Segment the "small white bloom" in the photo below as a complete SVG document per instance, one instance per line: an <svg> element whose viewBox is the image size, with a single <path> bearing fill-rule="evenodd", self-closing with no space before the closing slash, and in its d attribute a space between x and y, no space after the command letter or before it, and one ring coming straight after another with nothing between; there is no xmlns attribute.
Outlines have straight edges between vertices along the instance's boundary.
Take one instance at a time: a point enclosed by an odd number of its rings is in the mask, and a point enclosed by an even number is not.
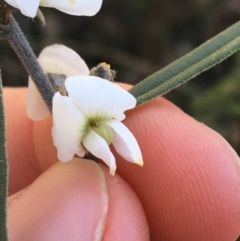
<svg viewBox="0 0 240 241"><path fill-rule="evenodd" d="M58 151L58 158L62 161L70 161L75 154L83 158L87 150L95 156L103 160L110 168L110 173L113 175L116 169L115 159L109 148L109 144L112 143L118 153L126 159L127 161L143 165L142 155L136 139L133 135L121 121L126 117L123 112L136 106L136 99L126 91L120 87L106 80L93 76L76 76L67 78L65 85L68 92L68 96L62 96L58 91L53 98L53 127L52 131L54 143Z"/></svg>
<svg viewBox="0 0 240 241"><path fill-rule="evenodd" d="M111 82L92 76L88 76L89 70L83 59L75 52L65 46L56 44L48 47L43 50L39 57L39 62L45 73L49 73L62 74L69 78L64 82L69 96L63 96L58 93L55 94L53 100L53 115L54 125L52 130L53 134L54 143L58 150L58 156L61 161L70 161L75 154L81 157L85 155L86 150L104 161L109 165L111 174L114 174L116 168L115 159L110 150L108 145L112 143L119 154L129 161L141 165L143 164L141 152L137 142L132 133L120 122L125 118L124 111L133 108L136 104L136 99L126 91ZM34 120L43 120L49 113L49 112L43 100L30 77L27 98L27 113L30 118Z"/></svg>
<svg viewBox="0 0 240 241"><path fill-rule="evenodd" d="M82 15L87 16L92 16L96 14L100 9L102 4L102 0L5 0L8 4L16 8L20 9L21 13L29 17L35 17L39 6L55 8L59 10L68 14L80 16Z"/></svg>
<svg viewBox="0 0 240 241"><path fill-rule="evenodd" d="M89 75L89 70L85 62L76 52L69 48L63 45L55 44L50 46L49 46L44 49L39 56L38 60L40 64L43 69L44 73L48 73L61 74L65 75L66 77L84 75ZM30 119L37 121L44 119L50 113L46 105L36 87L31 78L29 76L29 81L28 88L26 104L27 114Z"/></svg>

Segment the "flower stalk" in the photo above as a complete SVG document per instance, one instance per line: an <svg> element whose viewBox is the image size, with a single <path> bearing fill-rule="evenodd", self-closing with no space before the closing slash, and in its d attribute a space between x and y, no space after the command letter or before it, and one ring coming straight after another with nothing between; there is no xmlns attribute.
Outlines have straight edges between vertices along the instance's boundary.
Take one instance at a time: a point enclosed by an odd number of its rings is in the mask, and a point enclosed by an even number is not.
<svg viewBox="0 0 240 241"><path fill-rule="evenodd" d="M163 95L175 88L176 88L190 80L204 71L205 71L218 64L233 54L240 49L240 21L239 21L221 33L209 40L192 51L169 65L151 75L136 85L129 91L137 100L137 105L144 103L158 96Z"/></svg>
<svg viewBox="0 0 240 241"><path fill-rule="evenodd" d="M28 74L30 75L42 97L51 113L52 109L52 99L55 93L53 88L47 78L38 62L35 55L32 50L29 44L21 30L19 26L13 17L14 16L10 16L8 25L0 24L0 39L6 39L10 44L21 61Z"/></svg>

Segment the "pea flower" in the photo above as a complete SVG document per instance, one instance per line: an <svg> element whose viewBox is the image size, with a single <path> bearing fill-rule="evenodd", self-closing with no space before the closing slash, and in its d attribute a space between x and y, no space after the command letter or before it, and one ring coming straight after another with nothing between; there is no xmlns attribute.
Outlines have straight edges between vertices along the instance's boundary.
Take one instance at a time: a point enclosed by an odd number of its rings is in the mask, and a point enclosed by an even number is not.
<svg viewBox="0 0 240 241"><path fill-rule="evenodd" d="M110 167L110 173L114 175L116 168L115 159L109 148L109 144L112 143L118 153L128 161L142 165L143 163L141 152L137 142L133 135L121 121L125 118L124 111L133 108L136 104L136 99L130 94L117 85L109 81L93 76L89 76L89 70L83 59L75 52L71 49L63 45L57 44L46 47L42 52L38 59L39 62L46 74L52 73L65 75L67 78L64 83L69 96L62 96L58 91L53 98L53 125L52 132L54 144L57 148L59 160L66 162L71 160L75 154L81 157L88 152L101 159ZM42 98L30 77L29 82L26 107L29 118L38 121L43 119L50 113Z"/></svg>
<svg viewBox="0 0 240 241"><path fill-rule="evenodd" d="M21 13L29 17L35 17L39 6L55 8L59 10L68 14L80 16L82 15L87 16L92 16L96 14L100 9L102 4L102 0L5 0L8 4L16 8L20 9Z"/></svg>
<svg viewBox="0 0 240 241"><path fill-rule="evenodd" d="M51 73L58 74L62 74L68 77L72 76L89 75L89 69L84 61L76 52L69 48L63 45L59 44L54 44L43 49L38 58L38 60L45 74ZM28 117L33 120L39 121L50 115L50 113L40 94L37 89L31 78L29 76L28 89L26 103L26 108Z"/></svg>
<svg viewBox="0 0 240 241"><path fill-rule="evenodd" d="M126 117L123 112L136 106L136 99L130 94L119 86L101 78L93 76L76 76L67 78L65 82L65 86L69 96L62 96L58 91L53 98L53 125L52 132L54 143L58 151L58 159L64 162L69 161L73 158L74 154L83 157L88 151L105 162L109 166L111 175L114 175L116 168L115 159L108 145L112 143L117 152L125 159L130 162L135 163L139 165L143 165L142 155L136 139L126 126L121 121Z"/></svg>

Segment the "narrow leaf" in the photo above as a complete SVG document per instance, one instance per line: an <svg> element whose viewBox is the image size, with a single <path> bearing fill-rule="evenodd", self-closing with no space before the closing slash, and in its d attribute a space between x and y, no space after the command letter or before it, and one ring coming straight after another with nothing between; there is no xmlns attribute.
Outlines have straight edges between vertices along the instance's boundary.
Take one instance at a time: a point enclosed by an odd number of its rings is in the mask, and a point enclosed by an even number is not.
<svg viewBox="0 0 240 241"><path fill-rule="evenodd" d="M6 204L7 200L8 180L7 182L8 176L8 168L7 161L6 148L5 127L4 108L3 103L3 99L2 82L0 78L0 241L8 241L7 236L6 215Z"/></svg>
<svg viewBox="0 0 240 241"><path fill-rule="evenodd" d="M221 62L233 54L240 49L240 21L235 24L221 33L201 45L197 48L186 55L177 60L171 64L148 77L132 88L129 92L134 95L137 99L138 104L143 103L157 96L165 94L171 90L181 85L190 80L202 72L212 67Z"/></svg>

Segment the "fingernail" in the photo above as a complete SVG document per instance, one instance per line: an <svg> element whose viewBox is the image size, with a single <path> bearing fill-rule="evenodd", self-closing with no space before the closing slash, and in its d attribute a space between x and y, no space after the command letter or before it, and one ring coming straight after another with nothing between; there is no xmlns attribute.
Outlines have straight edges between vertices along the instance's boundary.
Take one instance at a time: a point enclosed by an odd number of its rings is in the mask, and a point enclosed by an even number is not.
<svg viewBox="0 0 240 241"><path fill-rule="evenodd" d="M32 240L39 241L57 240L60 241L67 240L69 241L73 240L96 241L101 240L104 232L108 208L108 195L106 182L104 174L97 164L90 160L76 159L67 163L59 163L55 165L43 174L37 179L33 183L25 192L15 198L8 210L8 216L9 238L11 241L20 240L28 241Z"/></svg>

